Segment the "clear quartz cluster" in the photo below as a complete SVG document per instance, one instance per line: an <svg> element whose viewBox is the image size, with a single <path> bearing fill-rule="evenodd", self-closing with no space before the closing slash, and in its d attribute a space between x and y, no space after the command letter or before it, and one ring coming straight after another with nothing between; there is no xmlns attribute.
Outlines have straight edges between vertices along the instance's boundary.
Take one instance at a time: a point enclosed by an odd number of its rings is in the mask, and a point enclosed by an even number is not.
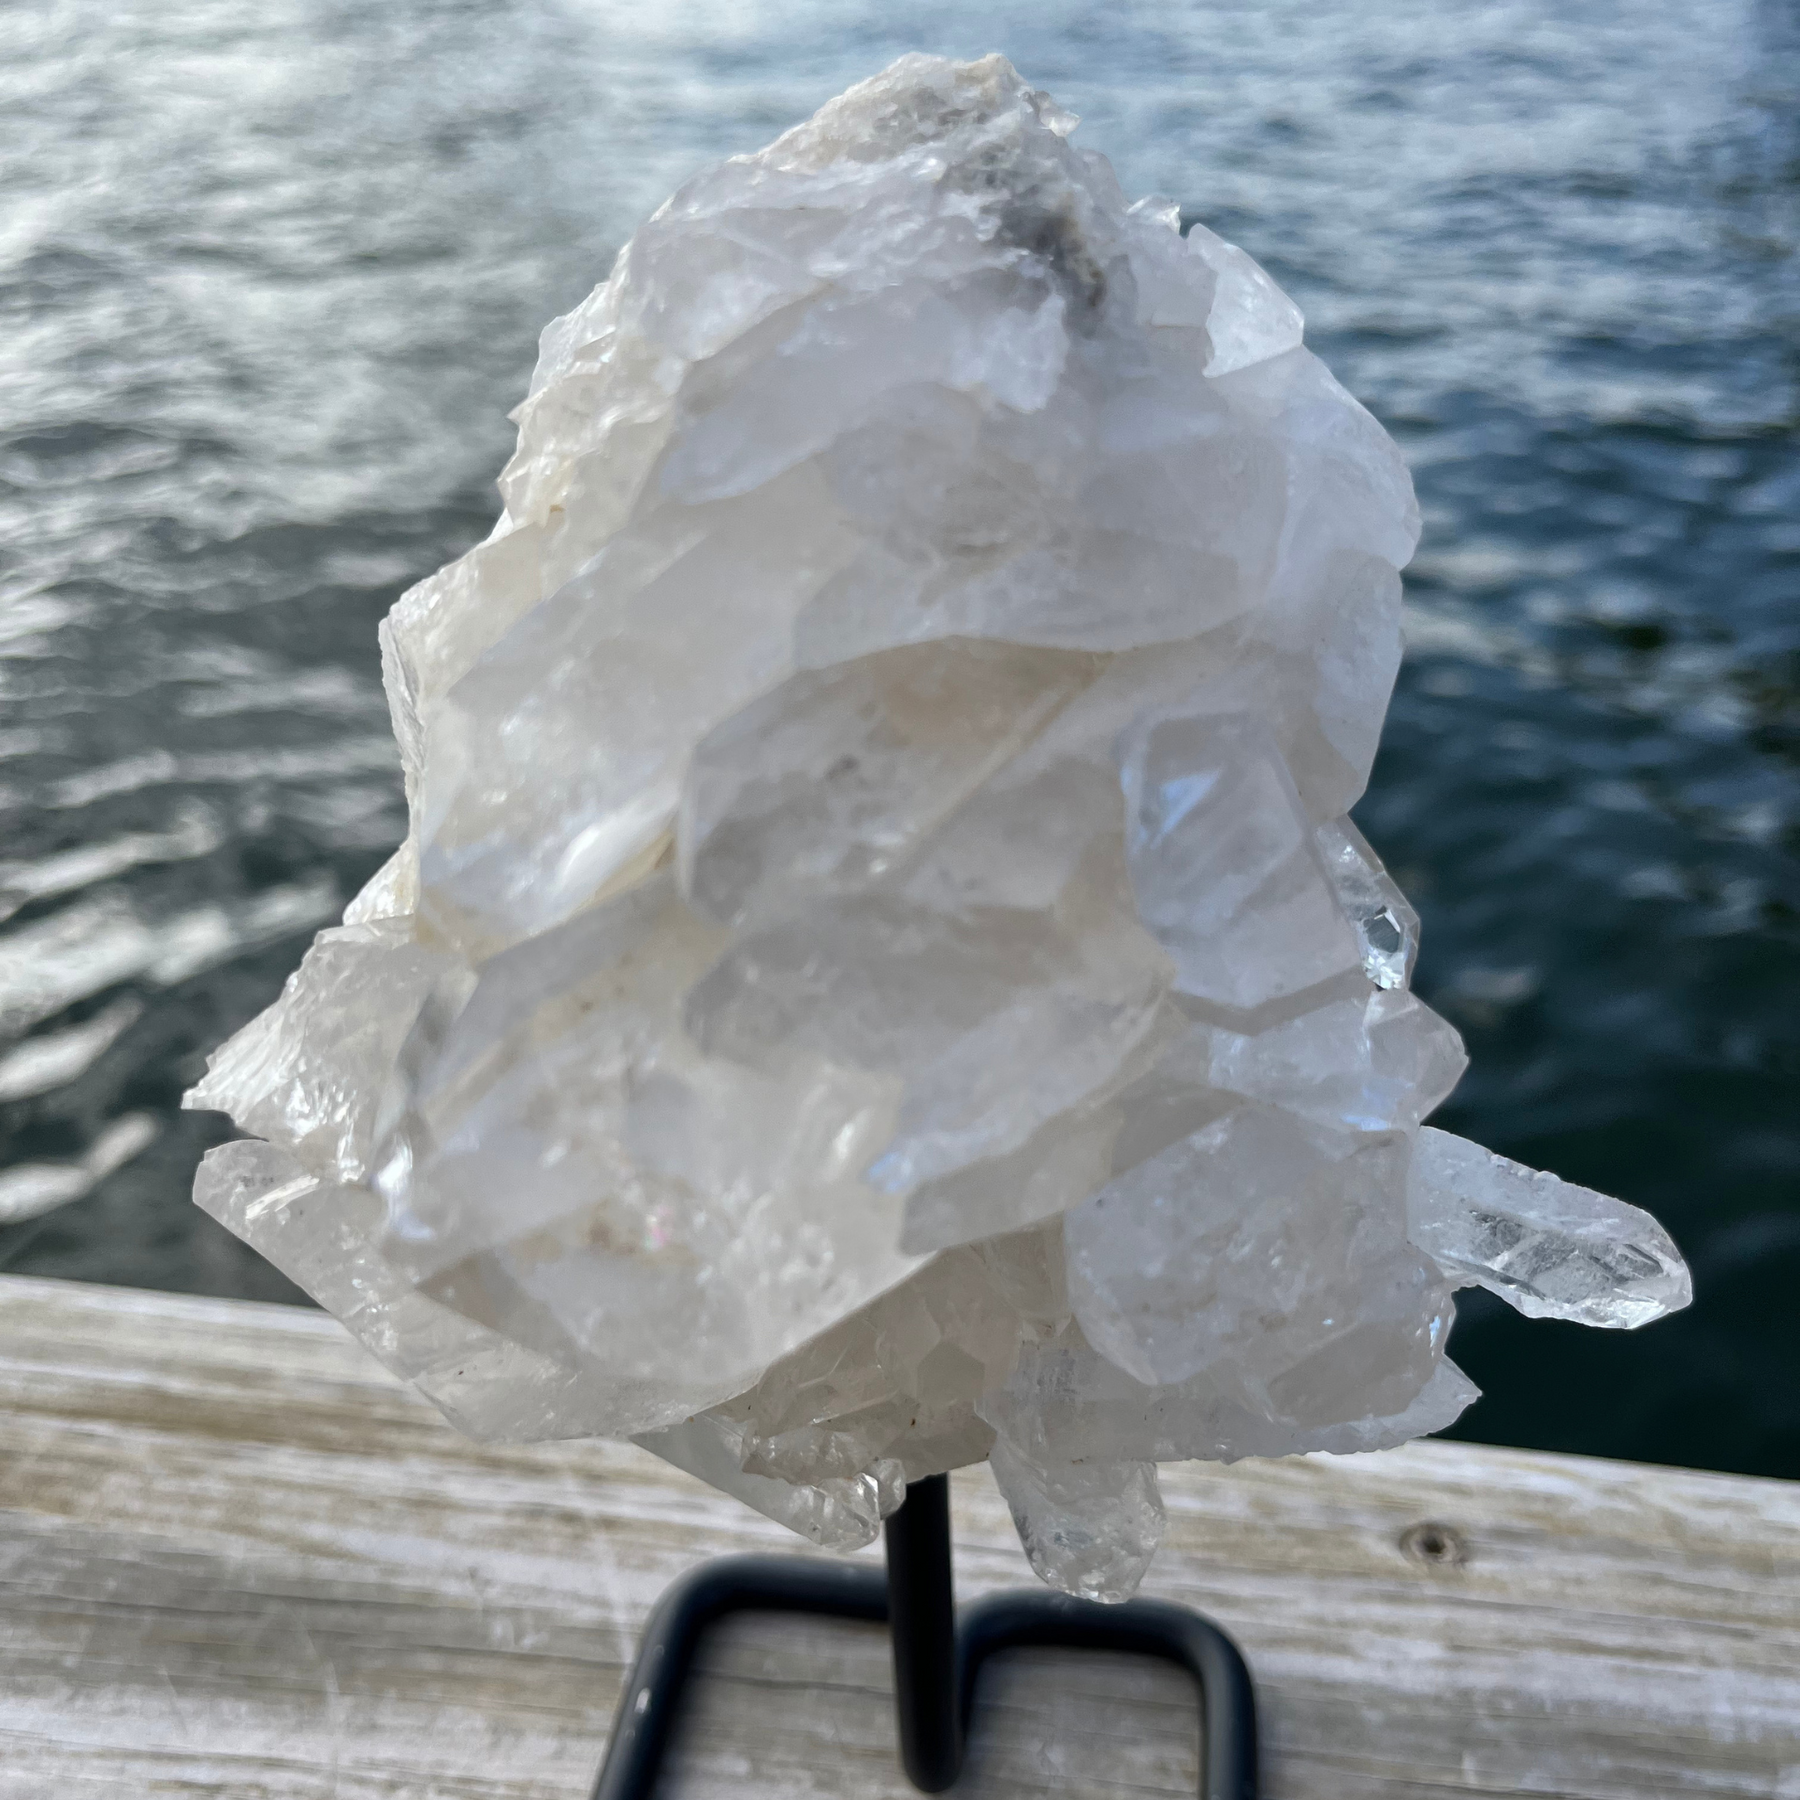
<svg viewBox="0 0 1800 1800"><path fill-rule="evenodd" d="M1066 1590L1116 1600L1136 1587L1162 1531L1158 1462L1379 1448L1450 1424L1476 1391L1444 1355L1453 1288L1478 1282L1529 1314L1632 1327L1688 1300L1687 1271L1648 1215L1420 1125L1465 1066L1458 1035L1408 991L1417 919L1345 813L1363 790L1399 656L1399 575L1419 532L1410 481L1394 444L1301 344L1301 315L1251 259L1155 198L1128 205L1106 160L1069 144L1073 120L995 56L968 65L912 55L774 142L691 180L629 242L604 285L545 333L491 538L402 597L381 634L412 819L407 842L188 1098L255 1133L208 1156L195 1195L478 1437L627 1436L825 1545L865 1543L911 1479L988 1458L1038 1572Z"/></svg>

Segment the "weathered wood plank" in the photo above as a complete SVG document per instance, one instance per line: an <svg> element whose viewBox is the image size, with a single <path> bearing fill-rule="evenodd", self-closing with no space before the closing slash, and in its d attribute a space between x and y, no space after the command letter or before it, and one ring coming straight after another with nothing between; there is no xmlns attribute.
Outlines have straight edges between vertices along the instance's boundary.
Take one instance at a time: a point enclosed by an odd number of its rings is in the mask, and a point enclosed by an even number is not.
<svg viewBox="0 0 1800 1800"><path fill-rule="evenodd" d="M465 1444L319 1314L0 1277L0 1797L150 1794L261 1800L578 1800L586 1794L639 1624L667 1580L700 1556L751 1546L805 1553L788 1535L634 1449L598 1444L491 1448ZM1243 1643L1257 1675L1272 1800L1528 1795L1623 1800L1676 1793L1800 1800L1800 1488L1785 1484L1431 1443L1378 1457L1168 1470L1170 1533L1149 1590L1210 1611ZM900 1797L881 1633L821 1621L737 1621L712 1641L670 1789L682 1795ZM1174 1672L1134 1660L1036 1653L1005 1659L987 1682L967 1793L983 1796L1192 1794L1198 1742L1191 1692ZM984 1471L954 1482L960 1593L1031 1579Z"/></svg>

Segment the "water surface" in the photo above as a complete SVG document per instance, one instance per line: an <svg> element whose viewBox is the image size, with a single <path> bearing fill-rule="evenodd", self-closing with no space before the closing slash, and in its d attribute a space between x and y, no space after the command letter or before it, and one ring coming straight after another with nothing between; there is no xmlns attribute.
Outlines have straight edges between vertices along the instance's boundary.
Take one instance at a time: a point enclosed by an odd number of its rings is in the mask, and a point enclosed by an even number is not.
<svg viewBox="0 0 1800 1800"><path fill-rule="evenodd" d="M757 144L905 48L1006 53L1078 112L1131 191L1162 191L1261 258L1307 309L1310 341L1406 447L1427 516L1410 583L1411 647L1362 822L1424 913L1419 989L1464 1029L1475 1065L1441 1123L1658 1211L1695 1264L1694 1311L1637 1336L1530 1323L1466 1295L1455 1352L1489 1392L1464 1425L1472 1437L1800 1475L1800 986L1796 696L1800 691L1800 32L1792 6L1748 0L1515 0L1501 4L970 6L774 3L123 0L107 9L14 0L0 16L0 922L0 1214L65 1203L0 1230L0 1267L144 1285L288 1298L294 1290L187 1204L193 1165L225 1123L175 1111L209 1048L272 999L309 940L393 846L404 820L373 629L398 590L484 535L539 326L599 281L630 228L698 165Z"/></svg>

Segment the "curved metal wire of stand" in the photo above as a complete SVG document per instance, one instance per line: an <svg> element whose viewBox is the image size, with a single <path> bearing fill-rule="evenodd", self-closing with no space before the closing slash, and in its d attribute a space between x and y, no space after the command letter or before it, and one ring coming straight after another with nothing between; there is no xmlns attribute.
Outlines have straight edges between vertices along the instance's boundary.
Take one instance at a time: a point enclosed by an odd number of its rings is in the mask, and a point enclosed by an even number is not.
<svg viewBox="0 0 1800 1800"><path fill-rule="evenodd" d="M891 1623L901 1761L914 1787L933 1794L951 1787L961 1771L977 1675L984 1660L1003 1650L1030 1645L1112 1650L1157 1656L1188 1668L1198 1684L1202 1721L1199 1800L1257 1800L1256 1712L1248 1668L1233 1641L1211 1621L1188 1609L1153 1600L1106 1606L1040 1590L995 1594L964 1608L959 1622L953 1602L947 1477L915 1482L886 1527L887 1571L797 1557L732 1557L704 1564L670 1586L648 1620L635 1664L625 1687L592 1800L651 1800L695 1651L706 1629L729 1613L748 1610L782 1611Z"/></svg>

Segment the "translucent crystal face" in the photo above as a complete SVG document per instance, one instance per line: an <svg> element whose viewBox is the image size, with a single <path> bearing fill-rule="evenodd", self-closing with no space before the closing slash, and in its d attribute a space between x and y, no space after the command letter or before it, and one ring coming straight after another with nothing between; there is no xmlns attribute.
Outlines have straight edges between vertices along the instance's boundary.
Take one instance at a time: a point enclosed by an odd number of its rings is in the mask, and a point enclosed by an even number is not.
<svg viewBox="0 0 1800 1800"><path fill-rule="evenodd" d="M1426 1128L1465 1065L1457 1033L1408 992L1419 921L1345 814L1365 784L1399 655L1399 578L1419 522L1396 447L1302 346L1300 314L1248 257L1155 199L1128 206L1104 159L1067 141L1074 121L1005 64L907 57L764 149L697 176L647 222L588 301L546 330L490 539L401 598L381 636L412 816L408 841L189 1097L256 1134L208 1156L195 1195L475 1435L625 1435L825 1545L867 1542L911 1479L988 1458L1040 1573L1073 1592L1118 1600L1140 1580L1161 1532L1158 1462L1378 1448L1448 1424L1475 1392L1443 1355L1453 1286L1479 1281L1530 1314L1633 1326L1687 1300L1680 1257L1645 1215Z"/></svg>

